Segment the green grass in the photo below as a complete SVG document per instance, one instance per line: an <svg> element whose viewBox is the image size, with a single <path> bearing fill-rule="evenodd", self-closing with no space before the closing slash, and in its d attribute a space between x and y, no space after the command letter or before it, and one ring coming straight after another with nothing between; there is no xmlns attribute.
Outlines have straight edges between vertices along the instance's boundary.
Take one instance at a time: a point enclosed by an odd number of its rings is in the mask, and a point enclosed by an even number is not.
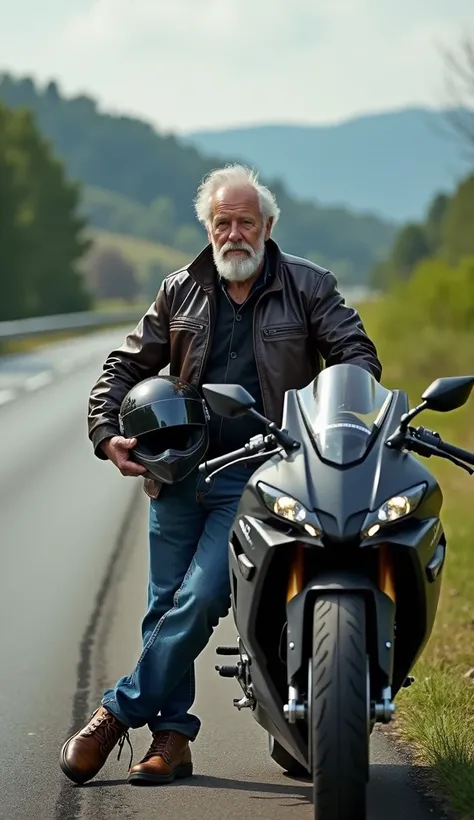
<svg viewBox="0 0 474 820"><path fill-rule="evenodd" d="M155 263L161 265L164 272L169 273L182 267L190 261L190 256L167 246L158 244L148 240L126 235L117 234L102 230L90 229L88 234L98 248L111 247L118 251L134 265L140 277L147 278L149 266Z"/></svg>
<svg viewBox="0 0 474 820"><path fill-rule="evenodd" d="M417 683L399 694L394 729L399 737L409 744L419 762L428 765L440 791L463 820L474 820L474 502L474 478L447 462L432 458L427 464L439 480L444 496L442 518L447 537L447 556L440 602L434 631L425 652L413 671ZM373 303L359 306L366 329L375 340L384 367L383 384L408 391L412 404L419 403L422 391L437 377L474 372L474 334L435 333L429 330L413 333L400 322L397 338L387 338L383 305ZM437 431L451 443L474 450L474 393L466 406L449 414L424 413L417 422Z"/></svg>

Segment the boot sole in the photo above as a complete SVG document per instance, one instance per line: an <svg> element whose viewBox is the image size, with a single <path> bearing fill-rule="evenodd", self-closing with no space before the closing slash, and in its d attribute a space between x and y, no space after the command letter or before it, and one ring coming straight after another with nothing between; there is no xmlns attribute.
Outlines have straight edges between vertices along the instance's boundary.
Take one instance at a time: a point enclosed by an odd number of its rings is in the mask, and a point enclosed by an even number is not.
<svg viewBox="0 0 474 820"><path fill-rule="evenodd" d="M193 764L189 763L178 767L168 775L160 775L147 772L140 773L140 772L133 773L128 776L128 783L132 785L150 784L161 785L172 783L176 779L184 779L193 776Z"/></svg>

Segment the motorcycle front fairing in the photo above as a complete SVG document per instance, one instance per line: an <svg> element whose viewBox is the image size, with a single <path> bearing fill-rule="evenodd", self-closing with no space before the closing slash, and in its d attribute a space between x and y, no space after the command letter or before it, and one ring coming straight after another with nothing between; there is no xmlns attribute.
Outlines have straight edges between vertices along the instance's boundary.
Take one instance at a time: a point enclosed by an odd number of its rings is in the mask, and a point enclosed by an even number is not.
<svg viewBox="0 0 474 820"><path fill-rule="evenodd" d="M439 515L443 496L433 475L411 454L388 449L384 444L408 408L406 393L385 391L367 372L353 365L338 365L327 369L306 389L286 393L283 426L302 444L299 450L287 458L275 456L255 471L242 496L230 538L230 565L233 608L238 632L253 664L251 672L257 703L257 719L287 749L290 734L292 751L300 761L306 754L301 724L289 725L282 714L289 686L296 681L305 692L312 621L312 604L321 590L360 591L367 601L371 676L374 699L386 685L397 693L426 643L432 630L438 601L445 546ZM319 523L311 536L300 523L275 515L262 500L262 485L298 502ZM380 529L366 526L388 500L421 485L422 498L412 514L392 523L381 523ZM297 546L304 548L304 567L291 593L287 590Z"/></svg>

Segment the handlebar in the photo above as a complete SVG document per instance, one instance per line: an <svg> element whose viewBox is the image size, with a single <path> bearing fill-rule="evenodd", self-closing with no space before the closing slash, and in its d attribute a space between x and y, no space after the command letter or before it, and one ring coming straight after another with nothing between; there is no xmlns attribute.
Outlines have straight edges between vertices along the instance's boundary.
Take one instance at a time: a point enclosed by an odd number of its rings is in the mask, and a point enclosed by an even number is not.
<svg viewBox="0 0 474 820"><path fill-rule="evenodd" d="M217 457L201 464L200 464L198 469L200 473L204 474L224 466L232 461L245 457L246 455L250 455L249 445L245 445L245 446L229 453Z"/></svg>
<svg viewBox="0 0 474 820"><path fill-rule="evenodd" d="M251 457L255 458L255 454L265 455L271 448L275 446L275 437L272 433L266 436L258 435L253 438L243 447L236 450L210 460L199 465L198 469L200 473L204 474L217 471L237 460L243 461L246 457Z"/></svg>
<svg viewBox="0 0 474 820"><path fill-rule="evenodd" d="M440 439L437 448L448 455L460 459L473 466L474 466L474 454L464 449L448 443Z"/></svg>
<svg viewBox="0 0 474 820"><path fill-rule="evenodd" d="M466 463L474 466L474 454L464 449L443 441L439 434L421 426L417 428L408 428L408 437L406 440L407 449L417 452L420 455L428 458L434 455L448 459L458 466L473 474L472 470L466 466Z"/></svg>

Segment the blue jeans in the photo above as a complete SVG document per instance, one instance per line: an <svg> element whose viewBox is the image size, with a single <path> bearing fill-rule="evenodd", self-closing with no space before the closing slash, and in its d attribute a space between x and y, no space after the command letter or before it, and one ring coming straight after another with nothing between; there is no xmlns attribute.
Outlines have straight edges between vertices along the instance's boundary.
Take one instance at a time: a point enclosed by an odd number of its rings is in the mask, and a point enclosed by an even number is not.
<svg viewBox="0 0 474 820"><path fill-rule="evenodd" d="M142 624L142 653L131 675L121 678L114 688L104 693L102 704L126 726L136 728L149 724L150 731L175 730L194 740L200 729L200 719L189 713L195 698L195 678L194 661L206 646L219 619L227 615L230 605L230 586L228 562L228 536L242 492L254 469L238 466L229 468L216 476L208 486L203 477L195 471L180 483L164 487L159 498L151 501L149 522L150 564L148 595L148 609Z"/></svg>

